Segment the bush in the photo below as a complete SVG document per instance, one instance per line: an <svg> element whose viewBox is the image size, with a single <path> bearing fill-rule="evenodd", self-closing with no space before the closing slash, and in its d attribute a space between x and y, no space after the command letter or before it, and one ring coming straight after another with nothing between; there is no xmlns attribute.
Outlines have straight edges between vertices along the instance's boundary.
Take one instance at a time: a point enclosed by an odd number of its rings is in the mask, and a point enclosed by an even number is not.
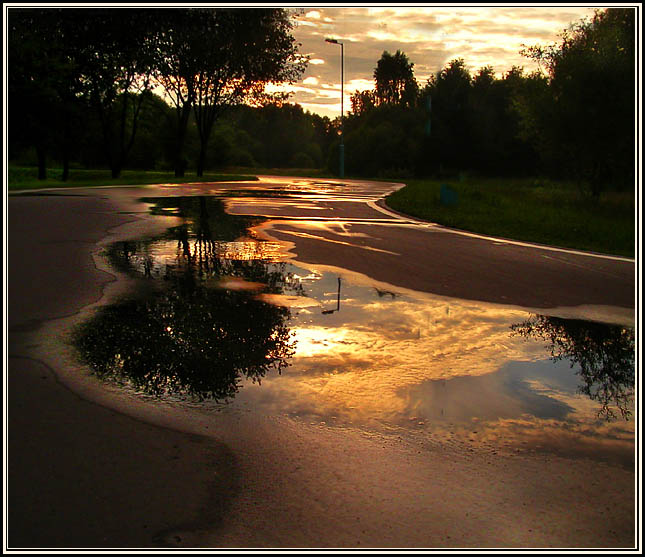
<svg viewBox="0 0 645 557"><path fill-rule="evenodd" d="M306 153L302 152L298 152L291 158L290 162L290 166L297 168L313 168L316 166L315 162L311 156Z"/></svg>

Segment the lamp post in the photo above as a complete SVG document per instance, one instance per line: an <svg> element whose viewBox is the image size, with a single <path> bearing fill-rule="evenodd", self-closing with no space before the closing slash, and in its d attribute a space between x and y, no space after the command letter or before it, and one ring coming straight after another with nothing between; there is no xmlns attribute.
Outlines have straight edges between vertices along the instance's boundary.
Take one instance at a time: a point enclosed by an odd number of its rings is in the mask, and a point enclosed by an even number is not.
<svg viewBox="0 0 645 557"><path fill-rule="evenodd" d="M329 43L341 45L341 111L340 134L339 157L340 173L340 178L344 178L344 152L343 107L344 70L344 44L336 39L328 38L324 40Z"/></svg>

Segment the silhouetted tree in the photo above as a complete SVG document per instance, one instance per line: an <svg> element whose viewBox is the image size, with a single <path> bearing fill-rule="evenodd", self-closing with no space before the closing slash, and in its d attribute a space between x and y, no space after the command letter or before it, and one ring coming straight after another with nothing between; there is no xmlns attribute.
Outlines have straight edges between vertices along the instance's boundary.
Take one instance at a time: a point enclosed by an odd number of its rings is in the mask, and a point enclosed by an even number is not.
<svg viewBox="0 0 645 557"><path fill-rule="evenodd" d="M146 95L141 106L136 136L128 157L128 167L134 169L151 170L164 167L166 158L170 162L174 161L175 146L174 110L160 97L152 93Z"/></svg>
<svg viewBox="0 0 645 557"><path fill-rule="evenodd" d="M424 96L428 94L432 97L432 156L436 158L441 166L447 166L454 169L469 168L472 152L472 112L470 102L472 83L472 79L463 59L457 59L451 61L448 65L435 75L431 77L424 91Z"/></svg>
<svg viewBox="0 0 645 557"><path fill-rule="evenodd" d="M154 34L158 25L153 11L135 8L130 9L114 8L78 9L71 8L63 10L66 45L82 85L82 94L97 113L101 126L106 157L114 177L118 177L126 163L129 152L135 140L141 107L151 88L150 75L154 61Z"/></svg>
<svg viewBox="0 0 645 557"><path fill-rule="evenodd" d="M193 9L170 9L159 11L158 17L161 22L156 39L158 47L153 76L154 81L163 87L165 94L175 109L175 125L173 155L174 175L178 177L184 176L186 167L184 148L191 113L195 99L195 77L199 71L200 61L194 50L194 42L201 40L200 26L203 22L202 11Z"/></svg>
<svg viewBox="0 0 645 557"><path fill-rule="evenodd" d="M414 65L403 52L398 50L394 55L384 51L374 71L375 88L374 97L376 104L400 104L410 107L415 106L418 93L418 85L414 77L413 69Z"/></svg>
<svg viewBox="0 0 645 557"><path fill-rule="evenodd" d="M350 95L351 107L351 112L355 115L360 116L375 107L377 102L375 92L372 90L365 90L363 91L357 91Z"/></svg>
<svg viewBox="0 0 645 557"><path fill-rule="evenodd" d="M293 82L300 77L306 66L306 60L298 55L297 46L291 32L293 24L288 12L283 9L201 9L201 24L195 31L190 51L199 62L197 72L194 76L194 112L201 145L196 174L203 175L209 140L214 123L226 107L252 101L257 102L281 96L279 94L269 95L265 92L265 85L271 82Z"/></svg>
<svg viewBox="0 0 645 557"><path fill-rule="evenodd" d="M70 56L64 10L49 8L10 8L8 12L8 57L10 68L8 83L9 100L11 104L10 117L10 138L20 144L30 145L36 148L38 167L38 179L46 179L46 152L56 149L63 159L63 179L67 179L71 144L79 112L83 108L78 96L81 82L74 62Z"/></svg>
<svg viewBox="0 0 645 557"><path fill-rule="evenodd" d="M633 187L634 174L635 62L635 41L634 36L635 8L612 8L597 12L590 21L581 21L562 34L560 43L549 47L535 46L526 49L523 54L541 63L546 69L549 79L549 95L526 107L530 114L527 124L536 128L534 133L548 138L554 150L563 154L559 161L568 171L571 176L587 184L594 196L609 187L625 189Z"/></svg>
<svg viewBox="0 0 645 557"><path fill-rule="evenodd" d="M515 67L506 73L502 79L496 78L492 67L488 66L480 69L473 79L469 97L472 141L470 164L472 169L482 173L501 175L508 174L516 176L535 172L537 168L535 152L527 141L520 136L520 117L514 106L516 96L523 94L527 81L521 68Z"/></svg>

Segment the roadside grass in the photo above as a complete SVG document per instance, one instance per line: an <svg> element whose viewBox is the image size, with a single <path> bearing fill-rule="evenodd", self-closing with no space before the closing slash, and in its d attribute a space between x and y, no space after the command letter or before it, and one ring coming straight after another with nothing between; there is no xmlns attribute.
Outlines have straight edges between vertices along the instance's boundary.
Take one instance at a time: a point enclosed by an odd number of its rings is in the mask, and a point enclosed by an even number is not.
<svg viewBox="0 0 645 557"><path fill-rule="evenodd" d="M7 182L9 191L51 188L92 187L114 185L139 185L167 183L177 184L182 183L236 181L253 181L258 179L255 175L236 173L209 173L200 178L193 174L188 174L182 178L176 178L172 172L123 170L120 178L113 179L109 170L70 169L68 181L62 181L62 169L54 168L47 170L47 180L38 180L36 167L23 167L8 165Z"/></svg>
<svg viewBox="0 0 645 557"><path fill-rule="evenodd" d="M405 180L406 186L387 197L386 202L389 207L400 212L448 227L505 238L622 256L635 257L635 197L633 193L606 192L596 199L578 190L573 184L529 179L520 180L506 179L469 179L464 181ZM456 204L442 203L441 194L442 183L456 193Z"/></svg>

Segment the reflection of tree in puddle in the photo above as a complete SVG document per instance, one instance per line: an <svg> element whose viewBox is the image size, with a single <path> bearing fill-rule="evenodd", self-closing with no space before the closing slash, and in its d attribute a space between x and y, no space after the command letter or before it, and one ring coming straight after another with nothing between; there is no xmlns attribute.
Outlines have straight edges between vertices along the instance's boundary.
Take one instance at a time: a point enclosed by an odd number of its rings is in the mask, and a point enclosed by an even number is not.
<svg viewBox="0 0 645 557"><path fill-rule="evenodd" d="M199 398L229 399L235 395L243 378L259 381L270 369L280 371L288 365L294 345L287 323L290 317L289 309L260 301L256 297L258 288L278 293L294 286L283 264L275 264L257 257L249 250L245 259L229 259L220 256L219 242L237 238L248 226L248 220L228 218L215 200L208 198L167 198L162 206L180 207L180 213L189 222L172 230L163 238L139 242L118 243L108 250L109 260L122 269L148 278L145 296L124 300L101 309L95 316L75 330L74 341L82 357L99 377L124 382L145 393L157 395L177 394ZM222 277L240 277L244 284L256 284L250 289L228 289L219 287ZM169 241L176 246L171 265L164 259L164 250Z"/></svg>
<svg viewBox="0 0 645 557"><path fill-rule="evenodd" d="M182 225L169 229L162 237L145 240L119 242L110 247L107 254L112 266L128 272L138 272L149 277L166 279L175 272L182 272L187 266L191 267L196 277L201 280L229 276L244 278L248 281L261 281L274 291L284 286L281 281L291 279L284 272L284 265L273 273L268 272L266 263L279 261L284 258L279 243L260 241L248 236L248 229L260 221L256 218L227 215L218 197L195 197L146 198L142 200L152 204L151 212L155 214L180 216L185 220Z"/></svg>
<svg viewBox="0 0 645 557"><path fill-rule="evenodd" d="M578 391L601 404L599 415L609 420L617 418L614 406L626 420L631 413L630 406L633 399L635 377L634 364L635 353L634 346L634 330L626 327L586 321L565 319L540 315L530 316L527 321L511 326L513 332L527 338L533 337L550 343L550 350L553 361L570 359L572 368L576 363L581 367L577 373L583 381Z"/></svg>

